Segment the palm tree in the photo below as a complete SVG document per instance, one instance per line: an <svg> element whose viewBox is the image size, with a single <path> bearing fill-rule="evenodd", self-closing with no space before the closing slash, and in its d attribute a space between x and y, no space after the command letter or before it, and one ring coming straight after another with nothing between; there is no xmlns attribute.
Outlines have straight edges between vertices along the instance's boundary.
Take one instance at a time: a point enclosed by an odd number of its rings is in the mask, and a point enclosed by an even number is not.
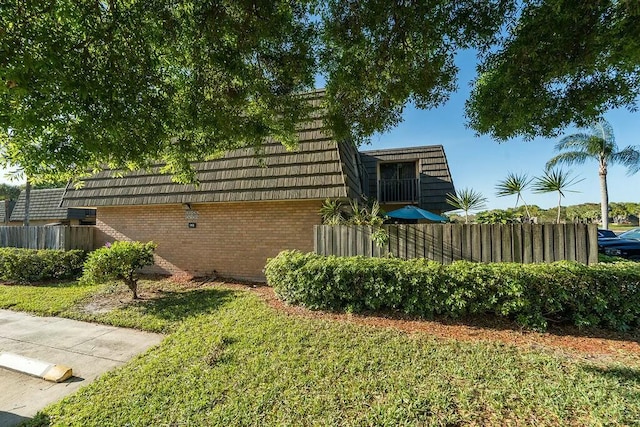
<svg viewBox="0 0 640 427"><path fill-rule="evenodd" d="M582 179L578 180L574 177L570 177L570 173L562 170L547 170L542 177L535 177L533 185L533 191L536 193L545 193L557 191L558 193L558 202L556 223L560 223L561 205L562 197L565 197L564 192L567 191L576 192L572 190L568 190L568 187L570 187L583 180Z"/></svg>
<svg viewBox="0 0 640 427"><path fill-rule="evenodd" d="M455 194L447 193L447 202L452 206L465 212L465 223L468 224L468 212L471 210L481 209L485 207L487 200L482 194L470 188L464 188Z"/></svg>
<svg viewBox="0 0 640 427"><path fill-rule="evenodd" d="M555 147L556 151L567 150L557 155L547 162L547 170L560 163L569 164L582 164L588 159L594 159L598 161L600 182L602 227L607 229L609 224L608 217L608 202L607 169L610 164L620 163L628 168L628 175L633 174L640 170L640 148L636 146L628 146L619 151L614 136L612 126L603 118L590 125L591 134L581 133L570 135L560 140Z"/></svg>
<svg viewBox="0 0 640 427"><path fill-rule="evenodd" d="M517 195L515 206L517 209L519 200L523 201L528 218L531 218L528 206L523 198L522 193L529 185L533 181L525 174L520 175L509 172L507 176L504 180L499 182L496 186L497 196L502 197L512 195Z"/></svg>

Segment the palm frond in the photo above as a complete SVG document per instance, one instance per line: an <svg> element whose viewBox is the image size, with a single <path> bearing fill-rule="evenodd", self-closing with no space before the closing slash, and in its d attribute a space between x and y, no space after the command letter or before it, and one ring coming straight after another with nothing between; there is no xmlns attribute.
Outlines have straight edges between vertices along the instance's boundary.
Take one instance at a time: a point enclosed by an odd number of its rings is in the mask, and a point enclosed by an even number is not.
<svg viewBox="0 0 640 427"><path fill-rule="evenodd" d="M578 192L574 190L569 190L568 188L584 180L577 177L571 177L571 172L566 172L561 169L556 169L554 170L546 170L543 176L535 178L532 188L535 193L545 193L557 191L564 197L564 191L575 192Z"/></svg>
<svg viewBox="0 0 640 427"><path fill-rule="evenodd" d="M640 148L636 146L627 146L622 150L615 153L611 156L611 162L620 164L627 167L627 175L632 175L640 171Z"/></svg>
<svg viewBox="0 0 640 427"><path fill-rule="evenodd" d="M591 124L590 128L593 136L595 136L605 141L609 144L615 147L615 138L613 128L610 123L605 120L606 119L600 119L595 121Z"/></svg>
<svg viewBox="0 0 640 427"><path fill-rule="evenodd" d="M480 193L470 188L463 188L455 194L447 193L447 202L452 206L465 211L480 209L484 208L486 205L487 199Z"/></svg>
<svg viewBox="0 0 640 427"><path fill-rule="evenodd" d="M585 146L585 142L589 140L593 136L586 133L577 133L575 134L569 135L561 139L554 147L556 151L560 151L568 149L577 148L581 148Z"/></svg>
<svg viewBox="0 0 640 427"><path fill-rule="evenodd" d="M499 182L496 186L496 195L501 197L503 196L516 195L520 198L521 193L527 188L532 181L532 179L528 178L527 174L518 174L509 172L507 176L504 180Z"/></svg>
<svg viewBox="0 0 640 427"><path fill-rule="evenodd" d="M583 164L587 160L593 157L590 153L585 152L581 151L571 151L567 152L561 153L555 156L546 163L546 168L548 171L559 164Z"/></svg>

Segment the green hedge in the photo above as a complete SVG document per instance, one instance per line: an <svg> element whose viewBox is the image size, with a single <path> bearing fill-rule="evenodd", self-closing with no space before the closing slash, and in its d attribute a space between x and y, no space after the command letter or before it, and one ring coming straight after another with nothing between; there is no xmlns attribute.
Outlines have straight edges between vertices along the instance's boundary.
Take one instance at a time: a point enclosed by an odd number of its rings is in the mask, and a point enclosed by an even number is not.
<svg viewBox="0 0 640 427"><path fill-rule="evenodd" d="M284 301L314 309L343 310L358 312L369 310L398 310L408 314L429 318L435 315L459 316L489 313L514 319L523 326L544 331L550 320L582 326L594 326L625 330L640 326L640 263L626 262L588 266L566 261L549 264L479 263L460 261L447 265L421 259L407 260L388 258L341 257L306 254L295 251L285 251L267 262L266 271L267 281Z"/></svg>
<svg viewBox="0 0 640 427"><path fill-rule="evenodd" d="M16 248L0 248L0 281L18 283L24 284L55 279L71 279L79 277L82 272L83 265L85 257L85 252L80 250L72 250L68 251L56 250L40 250Z"/></svg>

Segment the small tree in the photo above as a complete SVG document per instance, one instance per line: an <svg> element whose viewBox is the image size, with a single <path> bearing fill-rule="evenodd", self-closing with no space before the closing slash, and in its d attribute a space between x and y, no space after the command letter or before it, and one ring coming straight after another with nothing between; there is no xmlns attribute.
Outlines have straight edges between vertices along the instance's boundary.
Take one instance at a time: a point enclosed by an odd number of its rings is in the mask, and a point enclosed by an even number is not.
<svg viewBox="0 0 640 427"><path fill-rule="evenodd" d="M455 194L447 193L447 203L455 208L462 210L465 214L465 223L468 223L469 218L468 214L470 210L476 210L484 208L486 205L487 199L480 193L470 188L463 188Z"/></svg>
<svg viewBox="0 0 640 427"><path fill-rule="evenodd" d="M137 289L139 277L137 275L139 269L145 266L154 265L153 255L157 245L152 242L145 243L139 242L118 241L90 253L84 265L83 275L81 279L81 283L103 283L110 280L122 280L127 287L133 292L133 299L138 299Z"/></svg>
<svg viewBox="0 0 640 427"><path fill-rule="evenodd" d="M532 180L525 174L518 174L509 172L507 176L504 180L499 182L496 186L497 194L500 197L512 195L517 195L516 199L515 208L517 208L520 200L523 202L528 218L531 217L528 206L523 197L522 192L527 189Z"/></svg>
<svg viewBox="0 0 640 427"><path fill-rule="evenodd" d="M568 190L568 188L583 180L572 177L571 176L570 172L566 172L562 170L547 170L542 177L536 177L533 186L533 191L536 193L558 192L558 202L556 223L560 223L562 197L566 197L564 193L568 191L577 192L573 190Z"/></svg>

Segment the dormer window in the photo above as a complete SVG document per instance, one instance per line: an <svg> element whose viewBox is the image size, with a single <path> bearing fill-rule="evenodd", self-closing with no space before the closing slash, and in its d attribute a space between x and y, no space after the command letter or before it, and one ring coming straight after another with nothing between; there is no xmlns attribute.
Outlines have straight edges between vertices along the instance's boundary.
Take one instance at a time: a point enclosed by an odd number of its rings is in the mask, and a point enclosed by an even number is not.
<svg viewBox="0 0 640 427"><path fill-rule="evenodd" d="M378 174L378 200L382 203L414 203L419 201L418 194L419 184L417 169L417 162L414 161L410 162L389 162L379 163Z"/></svg>

